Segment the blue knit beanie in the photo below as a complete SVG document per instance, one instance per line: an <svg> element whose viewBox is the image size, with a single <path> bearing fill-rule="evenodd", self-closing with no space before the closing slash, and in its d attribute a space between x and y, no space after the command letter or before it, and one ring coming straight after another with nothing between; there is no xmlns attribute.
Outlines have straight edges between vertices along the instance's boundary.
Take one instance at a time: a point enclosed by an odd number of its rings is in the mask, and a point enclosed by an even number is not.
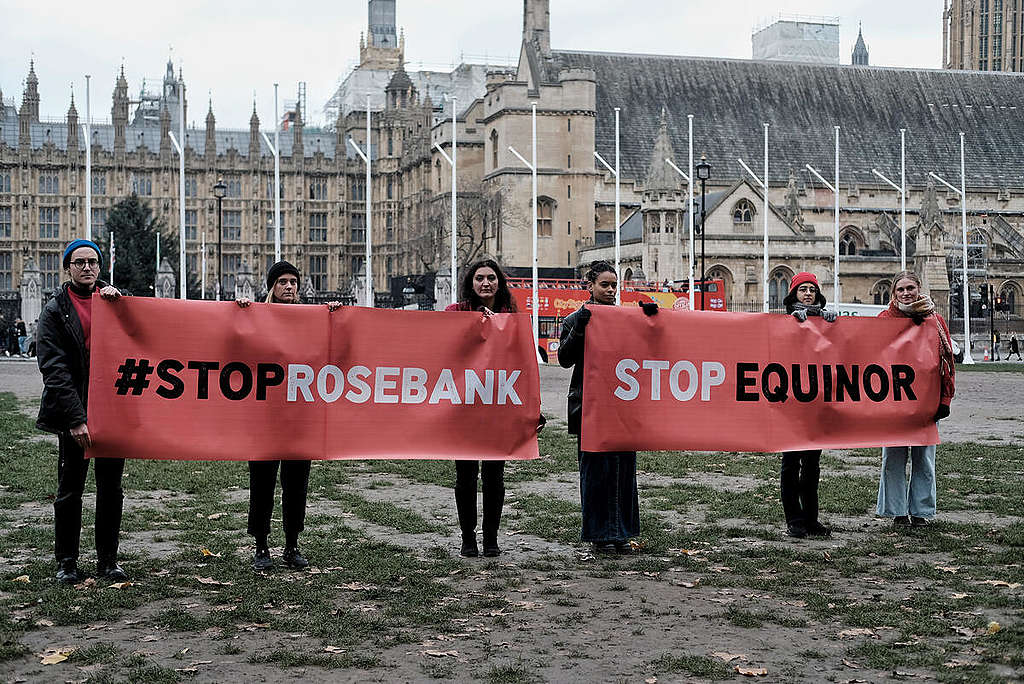
<svg viewBox="0 0 1024 684"><path fill-rule="evenodd" d="M69 268L70 259L73 252L77 249L83 247L87 247L93 249L96 253L101 265L103 261L101 251L98 245L90 240L82 239L78 239L71 242L64 250L62 260L63 269Z"/></svg>

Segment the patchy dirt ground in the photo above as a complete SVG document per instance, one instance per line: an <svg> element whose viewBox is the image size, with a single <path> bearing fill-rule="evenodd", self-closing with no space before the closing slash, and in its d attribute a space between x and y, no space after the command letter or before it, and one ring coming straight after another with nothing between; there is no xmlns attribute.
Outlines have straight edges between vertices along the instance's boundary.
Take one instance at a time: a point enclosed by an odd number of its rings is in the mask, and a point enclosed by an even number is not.
<svg viewBox="0 0 1024 684"><path fill-rule="evenodd" d="M134 464L128 469L125 529L121 544L135 586L112 588L92 585L69 591L51 586L52 507L45 495L51 473L29 487L12 460L0 484L0 604L6 612L0 676L4 681L319 681L660 682L726 680L869 682L906 680L1019 681L1024 677L1024 571L1024 499L1018 489L1024 475L1024 417L1020 413L1024 373L960 373L953 417L941 424L949 458L940 463L940 524L930 530L897 532L871 515L878 456L870 451L827 453L823 467L822 508L835 533L831 538L795 540L782 536L772 455L694 455L679 463L646 454L639 459L644 546L628 557L595 557L578 541L578 482L572 448L557 417L541 445L548 465L509 463L500 559L460 559L448 464L315 463L306 532L313 570L256 577L246 570L251 547L244 533L247 497L245 464L202 464L163 483L160 464ZM32 364L0 361L0 387L28 401L38 398L39 377ZM545 412L563 417L568 371L545 366L541 374ZM411 562L426 564L435 594L417 597L424 587L386 569ZM39 654L75 648L67 661L43 666ZM379 568L356 566L351 550L377 555ZM989 444L999 462L986 463L986 449L959 443Z"/></svg>

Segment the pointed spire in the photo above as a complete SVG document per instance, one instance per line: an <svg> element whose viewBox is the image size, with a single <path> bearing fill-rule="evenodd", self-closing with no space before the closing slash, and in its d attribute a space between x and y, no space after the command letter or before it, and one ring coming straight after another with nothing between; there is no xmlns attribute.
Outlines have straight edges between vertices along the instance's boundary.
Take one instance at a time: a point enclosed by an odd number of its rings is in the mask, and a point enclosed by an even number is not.
<svg viewBox="0 0 1024 684"><path fill-rule="evenodd" d="M869 66L869 54L862 33L862 25L859 25L858 35L852 54L852 65Z"/></svg>
<svg viewBox="0 0 1024 684"><path fill-rule="evenodd" d="M215 117L212 108L212 95L210 95L209 102L208 113L206 117L206 122L208 126L215 123Z"/></svg>
<svg viewBox="0 0 1024 684"><path fill-rule="evenodd" d="M29 73L27 79L27 83L30 87L38 85L38 79L34 71L34 59L30 59L30 68Z"/></svg>
<svg viewBox="0 0 1024 684"><path fill-rule="evenodd" d="M663 105L658 131L653 146L653 150L645 184L645 189L649 191L658 190L665 190L674 191L679 189L679 179L677 174L667 166L665 159L675 159L668 129L668 117L666 109Z"/></svg>
<svg viewBox="0 0 1024 684"><path fill-rule="evenodd" d="M75 117L77 120L77 110L75 106L73 84L71 90L70 104L68 112L68 118Z"/></svg>

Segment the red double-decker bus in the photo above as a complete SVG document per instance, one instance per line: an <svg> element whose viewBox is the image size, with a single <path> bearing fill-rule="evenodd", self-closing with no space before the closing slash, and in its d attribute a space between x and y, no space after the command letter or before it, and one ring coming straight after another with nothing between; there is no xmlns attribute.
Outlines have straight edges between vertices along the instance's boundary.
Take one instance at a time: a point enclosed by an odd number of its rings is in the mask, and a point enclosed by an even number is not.
<svg viewBox="0 0 1024 684"><path fill-rule="evenodd" d="M547 279L538 279L538 349L543 360L548 363L556 361L561 321L589 300L589 293L577 280ZM663 309L688 310L690 301L688 281L677 282L660 285L635 281L626 281L621 292L621 303L625 306L637 306L641 302L657 302ZM702 285L700 281L695 281L695 293L694 308L713 311L725 311L724 281L720 280L708 280ZM532 278L508 278L508 285L517 305L518 311L532 313Z"/></svg>

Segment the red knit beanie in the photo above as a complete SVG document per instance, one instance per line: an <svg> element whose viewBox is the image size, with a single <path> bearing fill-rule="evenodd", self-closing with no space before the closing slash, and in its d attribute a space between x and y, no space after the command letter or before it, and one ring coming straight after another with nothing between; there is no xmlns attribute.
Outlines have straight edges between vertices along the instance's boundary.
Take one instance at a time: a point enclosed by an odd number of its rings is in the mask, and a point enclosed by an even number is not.
<svg viewBox="0 0 1024 684"><path fill-rule="evenodd" d="M806 272L800 272L795 275L791 281L790 289L790 293L795 292L800 285L806 283L813 283L820 293L821 289L817 279L812 273Z"/></svg>

